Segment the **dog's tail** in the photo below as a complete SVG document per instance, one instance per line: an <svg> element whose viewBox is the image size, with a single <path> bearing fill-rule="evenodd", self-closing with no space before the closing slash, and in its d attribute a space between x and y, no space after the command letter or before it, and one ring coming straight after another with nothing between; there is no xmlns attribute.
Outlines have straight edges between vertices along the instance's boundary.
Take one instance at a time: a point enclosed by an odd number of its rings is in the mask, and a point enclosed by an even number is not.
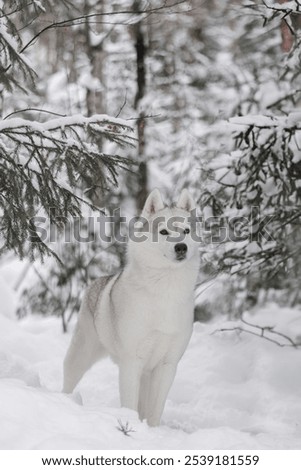
<svg viewBox="0 0 301 470"><path fill-rule="evenodd" d="M95 280L87 289L82 302L78 320L71 342L64 361L64 379L63 392L67 393L71 393L84 374L95 362L108 355L107 351L101 344L98 337L94 322L95 310L100 295L107 283L111 278L111 276Z"/></svg>

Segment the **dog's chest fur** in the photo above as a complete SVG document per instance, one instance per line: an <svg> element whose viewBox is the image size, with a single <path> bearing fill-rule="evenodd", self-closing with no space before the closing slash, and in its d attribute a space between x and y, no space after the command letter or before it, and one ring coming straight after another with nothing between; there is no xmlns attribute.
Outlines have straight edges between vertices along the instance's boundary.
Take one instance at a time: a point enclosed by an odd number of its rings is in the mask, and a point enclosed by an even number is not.
<svg viewBox="0 0 301 470"><path fill-rule="evenodd" d="M187 302L192 303L192 290L191 283L187 277L187 273L179 271L175 273L146 273L145 277L137 278L133 278L130 273L125 272L124 276L128 278L123 283L121 278L117 283L113 292L113 300L116 308L119 312L120 317L126 316L127 319L133 317L135 324L153 330L160 331L166 334L172 334L178 331L180 332L187 320ZM130 284L131 288L127 289Z"/></svg>
<svg viewBox="0 0 301 470"><path fill-rule="evenodd" d="M155 273L147 273L146 277L133 276L129 269L112 280L105 295L106 305L101 301L96 314L96 325L100 338L106 345L117 362L121 361L125 353L142 360L147 368L153 368L159 361L172 359L175 354L181 356L191 333L193 317L193 303L192 288L193 284L190 279L190 271L178 272L167 275L161 272Z"/></svg>

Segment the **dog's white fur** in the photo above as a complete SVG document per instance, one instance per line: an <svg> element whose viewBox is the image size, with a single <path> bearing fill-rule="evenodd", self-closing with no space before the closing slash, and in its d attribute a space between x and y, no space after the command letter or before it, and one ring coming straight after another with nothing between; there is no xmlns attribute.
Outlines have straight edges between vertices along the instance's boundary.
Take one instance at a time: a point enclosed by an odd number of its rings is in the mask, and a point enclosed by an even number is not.
<svg viewBox="0 0 301 470"><path fill-rule="evenodd" d="M189 227L188 218L195 205L187 190L182 191L176 207L170 208L164 206L160 192L156 189L149 195L141 215L149 222L150 231L145 224L141 233L147 239L141 242L129 241L128 252L128 263L122 273L94 281L86 291L82 304L77 325L64 362L64 392L71 393L85 372L98 360L109 354L119 367L119 382L121 405L138 411L141 419L146 419L148 424L152 426L159 425L168 392L174 379L178 363L186 348L192 332L194 304L193 293L199 269L199 259L197 243L192 240L191 234L184 234L183 230ZM181 231L182 241L187 246L187 252L180 259L175 250L176 242L172 241L165 235L158 232L167 227L166 222L170 217L181 217L182 222L175 222L173 236L178 235ZM153 222L158 217L163 217L165 221L159 223L157 228ZM155 235L159 241L153 241Z"/></svg>

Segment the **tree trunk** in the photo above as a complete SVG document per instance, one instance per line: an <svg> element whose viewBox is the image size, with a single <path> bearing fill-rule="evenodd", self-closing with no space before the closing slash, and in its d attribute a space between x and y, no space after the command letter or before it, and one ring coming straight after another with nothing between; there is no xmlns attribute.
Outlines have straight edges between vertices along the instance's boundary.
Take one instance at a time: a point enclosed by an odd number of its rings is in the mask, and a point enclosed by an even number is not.
<svg viewBox="0 0 301 470"><path fill-rule="evenodd" d="M145 58L146 54L145 36L143 31L142 22L140 21L133 26L136 54L137 85L137 89L134 106L138 112L139 118L137 121L138 147L138 159L139 163L138 176L138 191L136 195L136 203L138 212L142 210L148 191L148 171L145 159L145 116L143 111L139 109L139 105L145 94L146 80ZM133 11L142 10L141 0L134 0L133 5Z"/></svg>
<svg viewBox="0 0 301 470"><path fill-rule="evenodd" d="M293 45L294 39L291 29L290 29L286 20L282 19L281 22L281 33L282 41L281 45L283 52L289 52L291 49ZM288 0L278 0L279 3L284 3Z"/></svg>
<svg viewBox="0 0 301 470"><path fill-rule="evenodd" d="M105 53L103 49L103 40L96 44L91 41L91 26L88 18L86 18L85 25L85 40L87 55L90 59L91 68L90 69L92 79L100 80L100 88L95 87L91 82L91 87L87 85L86 92L86 97L87 115L91 116L95 114L105 114L103 82L104 84L104 74L103 69ZM106 180L101 163L100 161L98 174L92 175L87 175L86 182L87 186L91 188L87 193L88 196L96 206L101 207L105 204L104 195ZM91 8L89 0L86 0L84 6L84 14L87 15L91 14ZM100 2L96 12L104 12L104 2ZM99 148L102 149L102 141L100 136L98 142ZM101 33L101 23L96 32ZM97 26L93 24L94 31ZM95 8L93 8L93 12L95 12Z"/></svg>

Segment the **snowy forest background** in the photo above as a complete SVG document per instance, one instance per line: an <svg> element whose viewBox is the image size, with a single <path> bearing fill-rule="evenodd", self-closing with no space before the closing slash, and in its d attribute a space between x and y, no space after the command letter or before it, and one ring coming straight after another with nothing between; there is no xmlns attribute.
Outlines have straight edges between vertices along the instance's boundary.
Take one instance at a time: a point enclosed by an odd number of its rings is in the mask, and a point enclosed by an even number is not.
<svg viewBox="0 0 301 470"><path fill-rule="evenodd" d="M50 316L60 317L64 333L75 320L84 287L95 277L115 272L125 261L125 245L116 241L106 243L97 236L97 225L89 223L89 216L100 217L121 207L121 215L134 216L139 213L150 190L157 186L170 204L184 187L189 188L204 219L201 272L197 291L195 317L202 322L222 321L218 329L229 339L246 330L254 336L265 336L274 347L283 346L275 355L285 357L286 346L297 352L301 339L300 286L301 238L300 233L301 165L300 52L301 3L297 1L249 0L156 0L152 1L64 0L2 0L0 4L0 101L1 111L0 134L0 247L1 303L13 299L8 310L22 322L36 314L47 324ZM46 238L39 224L39 217L47 217ZM79 243L73 238L74 232L93 241ZM126 232L117 216L115 226Z"/></svg>

